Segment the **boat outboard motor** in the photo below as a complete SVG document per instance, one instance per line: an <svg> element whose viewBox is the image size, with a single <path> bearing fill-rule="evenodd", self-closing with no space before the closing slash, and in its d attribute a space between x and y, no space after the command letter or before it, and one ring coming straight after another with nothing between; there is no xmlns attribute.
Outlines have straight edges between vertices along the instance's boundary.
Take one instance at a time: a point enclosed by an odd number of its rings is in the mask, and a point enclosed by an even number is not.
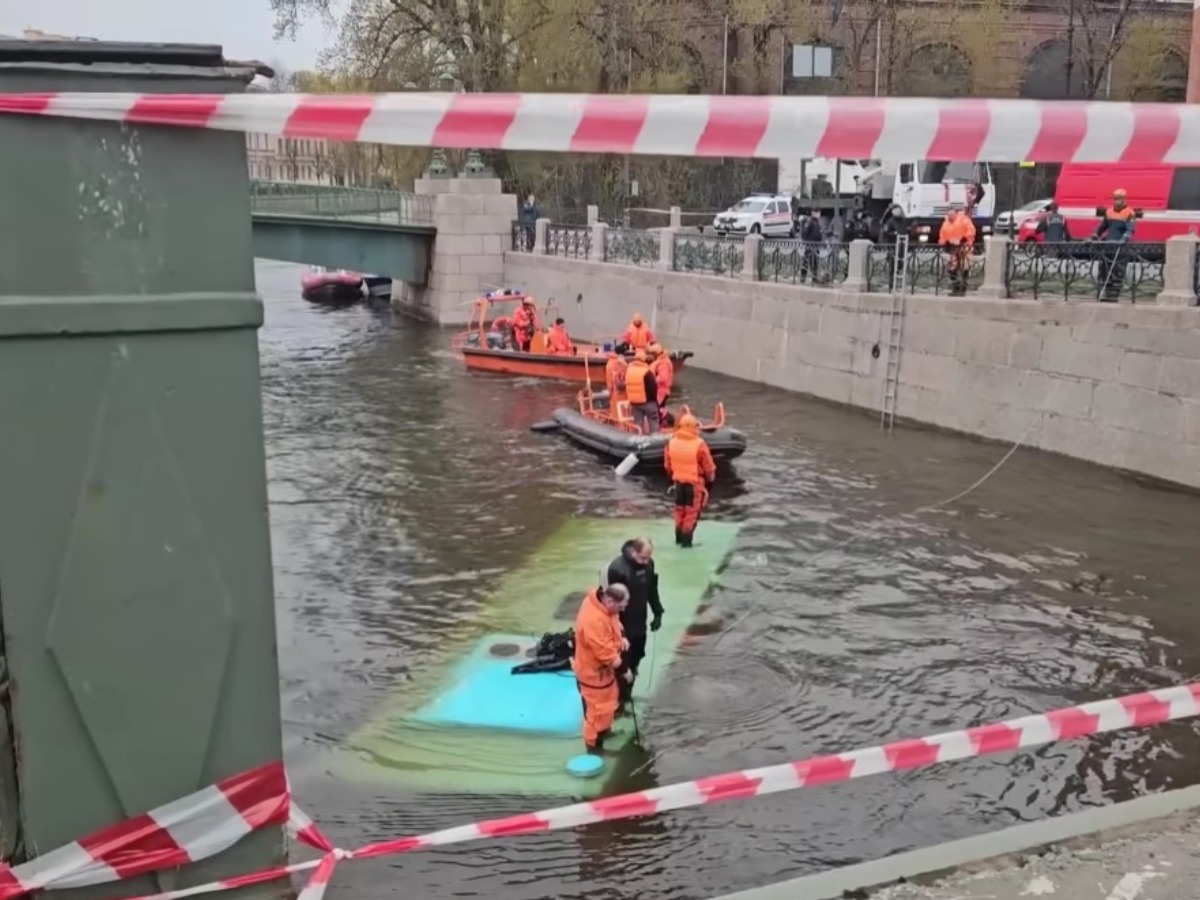
<svg viewBox="0 0 1200 900"><path fill-rule="evenodd" d="M571 629L560 633L545 633L536 646L533 660L513 667L512 675L562 671L570 669L575 647L574 633Z"/></svg>

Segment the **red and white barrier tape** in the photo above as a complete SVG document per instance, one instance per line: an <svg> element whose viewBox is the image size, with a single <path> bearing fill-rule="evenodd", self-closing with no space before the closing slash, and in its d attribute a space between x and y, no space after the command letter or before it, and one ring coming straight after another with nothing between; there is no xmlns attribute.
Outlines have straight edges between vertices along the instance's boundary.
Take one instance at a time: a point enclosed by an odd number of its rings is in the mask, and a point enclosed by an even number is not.
<svg viewBox="0 0 1200 900"><path fill-rule="evenodd" d="M364 95L248 94L230 95L172 95L77 93L0 94L0 112L265 133L284 136L416 146L715 157L920 159L1053 162L1200 163L1200 105L977 99L745 96L407 93Z"/></svg>
<svg viewBox="0 0 1200 900"><path fill-rule="evenodd" d="M531 834L839 782L885 772L898 772L944 762L1016 750L1047 743L1200 716L1200 686L1199 682L1061 709L1037 715L844 753L719 775L655 789L465 825L421 835L374 843L351 853L334 847L305 814L293 805L288 816L289 829L303 841L323 851L322 859L283 866L183 889L140 897L135 900L176 900L275 880L295 873L317 869L301 894L302 900L320 900L338 860L371 858L475 840ZM229 846L233 832L247 833L253 821L265 824L283 821L277 795L264 792L254 806L259 812L231 826L228 815L211 813L180 815L170 821L163 810L200 810L199 796L210 797L209 808L221 806L211 792L228 797L230 782L264 781L263 770L255 770L72 845L70 855L59 858L54 879L34 879L32 867L47 867L46 861L65 851L55 851L10 871L15 889L0 890L0 900L43 887L63 887L98 883L183 864ZM135 832L135 822L141 838L121 843L119 859L110 853L102 863L106 877L83 880L79 872L95 872L98 864L91 855L102 844L101 835ZM179 849L190 848L183 856L163 853L163 834ZM248 803L235 793L228 806L244 811ZM280 768L269 781L286 785Z"/></svg>

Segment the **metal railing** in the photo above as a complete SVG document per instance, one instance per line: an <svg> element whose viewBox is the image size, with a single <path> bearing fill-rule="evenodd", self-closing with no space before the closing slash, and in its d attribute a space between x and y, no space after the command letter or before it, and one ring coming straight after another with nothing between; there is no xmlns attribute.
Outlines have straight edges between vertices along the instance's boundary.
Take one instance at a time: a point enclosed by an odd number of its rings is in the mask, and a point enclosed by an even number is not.
<svg viewBox="0 0 1200 900"><path fill-rule="evenodd" d="M308 185L274 182L251 182L251 209L253 214L266 214L315 217L326 219L350 219L383 222L395 224L433 225L434 197L377 188Z"/></svg>
<svg viewBox="0 0 1200 900"><path fill-rule="evenodd" d="M587 259L591 256L592 230L589 226L565 225L554 223L548 223L546 230L546 254L555 256L579 259Z"/></svg>
<svg viewBox="0 0 1200 900"><path fill-rule="evenodd" d="M849 245L841 243L807 242L791 239L764 241L759 245L759 257L757 271L758 281L798 284L809 282L815 285L837 284L846 281L849 273Z"/></svg>
<svg viewBox="0 0 1200 900"><path fill-rule="evenodd" d="M536 227L534 223L527 223L520 220L512 220L511 227L511 244L510 249L515 252L533 252L535 244L536 232Z"/></svg>
<svg viewBox="0 0 1200 900"><path fill-rule="evenodd" d="M738 277L744 268L745 242L744 238L723 238L704 235L676 234L674 238L672 269L678 272L691 272Z"/></svg>
<svg viewBox="0 0 1200 900"><path fill-rule="evenodd" d="M948 268L949 255L943 247L927 244L910 245L905 269L907 273L907 289L909 293L931 293L938 295L953 292L953 274ZM892 290L892 280L895 269L895 245L883 244L872 246L867 267L867 291L886 294ZM967 292L978 290L983 283L985 258L982 254L970 256L965 287Z"/></svg>
<svg viewBox="0 0 1200 900"><path fill-rule="evenodd" d="M1103 299L1113 301L1126 297L1135 302L1139 299L1154 299L1164 288L1165 244L1111 243L1087 241L1056 244L1030 242L1010 245L1004 280L1009 297L1029 296L1034 299L1091 300Z"/></svg>
<svg viewBox="0 0 1200 900"><path fill-rule="evenodd" d="M653 231L619 228L605 229L605 261L644 266L656 266L660 259L661 238L659 232Z"/></svg>

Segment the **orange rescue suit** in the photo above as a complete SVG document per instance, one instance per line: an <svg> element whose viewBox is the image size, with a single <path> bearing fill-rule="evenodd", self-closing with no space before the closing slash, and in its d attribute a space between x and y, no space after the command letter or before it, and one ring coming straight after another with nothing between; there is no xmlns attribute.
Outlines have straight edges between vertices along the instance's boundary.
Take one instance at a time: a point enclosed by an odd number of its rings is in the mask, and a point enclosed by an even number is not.
<svg viewBox="0 0 1200 900"><path fill-rule="evenodd" d="M614 355L609 358L606 364L605 371L606 385L609 393L610 407L614 409L619 395L624 391L627 368L627 364L623 357Z"/></svg>
<svg viewBox="0 0 1200 900"><path fill-rule="evenodd" d="M547 335L547 349L550 354L563 355L571 355L573 350L573 345L564 326L554 325L550 329Z"/></svg>
<svg viewBox="0 0 1200 900"><path fill-rule="evenodd" d="M595 748L600 737L612 727L619 701L616 670L621 661L621 644L623 636L619 616L608 611L599 599L596 589L592 589L584 600L577 617L574 630L575 646L573 667L584 706L583 738L587 748Z"/></svg>
<svg viewBox="0 0 1200 900"><path fill-rule="evenodd" d="M694 532L708 499L707 485L716 478L716 466L710 450L699 434L699 422L688 413L681 417L675 433L667 445L664 457L665 468L674 483L675 503L673 515L676 533L676 543L685 547L691 546Z"/></svg>
<svg viewBox="0 0 1200 900"><path fill-rule="evenodd" d="M621 341L629 344L632 350L645 349L651 344L655 343L655 335L644 322L639 324L630 324L621 337Z"/></svg>
<svg viewBox="0 0 1200 900"><path fill-rule="evenodd" d="M525 350L532 336L535 316L532 308L522 303L515 311L512 318L514 333L520 348Z"/></svg>
<svg viewBox="0 0 1200 900"><path fill-rule="evenodd" d="M651 373L650 367L643 360L636 360L628 365L625 378L625 391L626 397L631 405L639 405L649 402L646 389L645 380L646 376Z"/></svg>
<svg viewBox="0 0 1200 900"><path fill-rule="evenodd" d="M943 221L939 234L939 243L943 245L956 244L964 248L971 246L975 242L976 232L974 224L968 216L960 215L956 220L952 221L948 218Z"/></svg>
<svg viewBox="0 0 1200 900"><path fill-rule="evenodd" d="M651 370L655 378L657 391L657 401L661 407L665 404L670 394L673 383L674 367L669 355L664 352L656 357L650 365Z"/></svg>

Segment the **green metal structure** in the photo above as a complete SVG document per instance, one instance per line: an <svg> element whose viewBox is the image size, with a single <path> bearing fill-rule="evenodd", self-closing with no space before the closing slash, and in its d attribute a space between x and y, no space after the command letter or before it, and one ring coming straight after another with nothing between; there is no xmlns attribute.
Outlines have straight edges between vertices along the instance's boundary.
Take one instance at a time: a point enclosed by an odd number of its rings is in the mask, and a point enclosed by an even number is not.
<svg viewBox="0 0 1200 900"><path fill-rule="evenodd" d="M5 859L15 864L232 774L281 758L281 734L257 340L263 310L255 290L244 139L242 134L54 118L0 116L0 401L0 614L6 690L0 690L0 831ZM255 70L225 62L217 47L14 41L0 44L0 92L74 91L224 93L242 91ZM284 856L282 829L261 829L218 856L180 871L72 892L73 897L117 897L194 884L275 864ZM281 889L270 884L240 895L267 896Z"/></svg>
<svg viewBox="0 0 1200 900"><path fill-rule="evenodd" d="M258 181L250 183L255 257L387 275L420 287L427 283L436 230L433 225L435 197L374 188L346 187Z"/></svg>

